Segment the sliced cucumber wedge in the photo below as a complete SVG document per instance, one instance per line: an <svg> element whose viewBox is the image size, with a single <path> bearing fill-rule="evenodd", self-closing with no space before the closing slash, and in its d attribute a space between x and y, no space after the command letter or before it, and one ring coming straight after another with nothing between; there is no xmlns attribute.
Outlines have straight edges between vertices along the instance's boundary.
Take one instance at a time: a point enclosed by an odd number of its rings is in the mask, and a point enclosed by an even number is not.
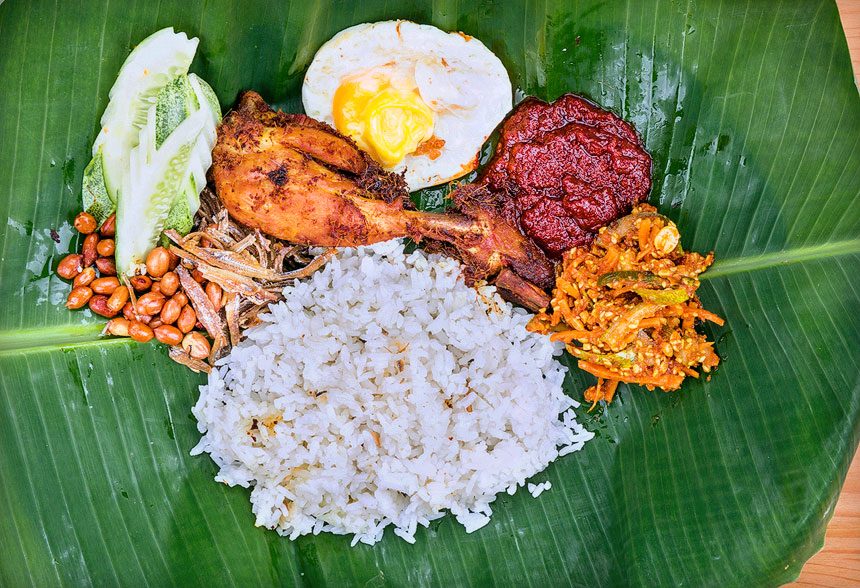
<svg viewBox="0 0 860 588"><path fill-rule="evenodd" d="M141 271L147 254L158 241L177 193L182 193L190 173L193 158L197 156L195 147L205 125L209 124L209 113L202 108L181 122L159 148L155 148L156 138L156 106L152 105L147 123L141 131L139 144L131 151L129 159L129 173L125 178L117 208L116 264L118 272L123 275L133 275Z"/></svg>
<svg viewBox="0 0 860 588"><path fill-rule="evenodd" d="M199 109L208 111L208 122L204 127L198 140L192 158L189 178L182 192L178 193L163 229L172 229L182 234L189 232L193 224L193 218L199 207L199 195L206 184L206 173L211 164L211 152L217 138L216 128L221 119L221 111L217 98L209 85L193 73L186 76L180 76L165 87L159 95L156 111L156 134L157 138L169 135L180 121Z"/></svg>
<svg viewBox="0 0 860 588"><path fill-rule="evenodd" d="M178 75L186 74L196 51L199 39L189 37L184 33L175 33L172 27L160 30L146 38L133 50L124 63L109 94L110 100L101 120L101 129L93 146L93 156L101 150L104 181L108 193L114 201L118 201L118 192L122 189L129 168L128 164L130 151L137 145L141 127L146 123L148 110L155 102L160 89Z"/></svg>
<svg viewBox="0 0 860 588"><path fill-rule="evenodd" d="M100 226L115 210L115 203L108 193L104 180L102 151L99 149L84 170L82 190L83 209L94 216Z"/></svg>

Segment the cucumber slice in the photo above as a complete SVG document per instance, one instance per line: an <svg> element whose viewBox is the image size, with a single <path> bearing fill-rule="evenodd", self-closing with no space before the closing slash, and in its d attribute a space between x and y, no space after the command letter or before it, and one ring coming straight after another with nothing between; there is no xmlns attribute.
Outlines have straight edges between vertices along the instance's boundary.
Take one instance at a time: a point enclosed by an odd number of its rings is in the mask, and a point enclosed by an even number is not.
<svg viewBox="0 0 860 588"><path fill-rule="evenodd" d="M172 27L160 30L146 38L133 50L124 63L109 94L110 100L101 120L101 129L93 146L93 156L101 149L104 181L108 193L114 201L119 201L118 192L123 188L127 174L130 150L137 145L141 127L146 123L148 112L161 88L177 75L186 74L196 51L199 39L193 38L189 39L185 33L176 33Z"/></svg>
<svg viewBox="0 0 860 588"><path fill-rule="evenodd" d="M142 269L146 255L158 241L176 195L182 192L189 176L192 165L199 165L196 145L205 125L210 124L210 113L205 109L200 109L180 123L159 148L155 148L156 138L156 106L152 105L146 123L140 134L139 144L129 154L129 172L125 178L117 208L116 266L121 275L133 275Z"/></svg>
<svg viewBox="0 0 860 588"><path fill-rule="evenodd" d="M187 75L179 75L165 85L158 94L156 104L156 147L157 149L179 124L199 109L198 99Z"/></svg>
<svg viewBox="0 0 860 588"><path fill-rule="evenodd" d="M199 195L206 183L206 172L211 164L211 152L217 138L216 127L221 118L220 106L214 93L205 81L193 74L186 76L180 76L165 87L159 95L156 110L156 136L168 136L181 119L200 109L207 111L207 121L195 146L195 150L192 156L189 177L182 192L177 194L163 229L173 229L182 234L187 234L193 224L193 218L199 207Z"/></svg>
<svg viewBox="0 0 860 588"><path fill-rule="evenodd" d="M84 170L82 190L83 209L94 216L99 226L115 211L115 203L110 196L104 183L102 150L99 149Z"/></svg>

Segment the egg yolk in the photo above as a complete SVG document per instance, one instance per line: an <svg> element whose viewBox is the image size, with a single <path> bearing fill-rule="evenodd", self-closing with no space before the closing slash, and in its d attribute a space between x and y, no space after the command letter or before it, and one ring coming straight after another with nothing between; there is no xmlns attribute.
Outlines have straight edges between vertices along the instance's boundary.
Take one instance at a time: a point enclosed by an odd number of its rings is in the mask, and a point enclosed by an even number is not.
<svg viewBox="0 0 860 588"><path fill-rule="evenodd" d="M408 154L416 150L421 143L431 138L433 134L434 120L433 112L424 102L416 89L407 87L403 84L396 84L384 79L372 78L344 81L336 90L333 100L333 118L337 130L353 139L359 147L368 152L385 167L393 167Z"/></svg>

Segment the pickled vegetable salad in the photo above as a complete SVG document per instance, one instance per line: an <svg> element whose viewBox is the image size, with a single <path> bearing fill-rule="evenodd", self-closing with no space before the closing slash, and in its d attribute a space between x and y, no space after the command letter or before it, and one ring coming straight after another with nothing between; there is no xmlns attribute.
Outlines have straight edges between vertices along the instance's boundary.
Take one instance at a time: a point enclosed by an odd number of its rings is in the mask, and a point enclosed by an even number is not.
<svg viewBox="0 0 860 588"><path fill-rule="evenodd" d="M199 195L205 184L221 112L216 96L207 83L189 71L199 40L167 28L154 33L139 44L125 61L109 94L110 100L101 120L101 129L93 145L93 158L83 173L83 208L100 223L116 211L116 263L119 274L130 276L141 270L147 254L158 242L164 229L173 229L185 235L191 229L194 215L199 207Z"/></svg>

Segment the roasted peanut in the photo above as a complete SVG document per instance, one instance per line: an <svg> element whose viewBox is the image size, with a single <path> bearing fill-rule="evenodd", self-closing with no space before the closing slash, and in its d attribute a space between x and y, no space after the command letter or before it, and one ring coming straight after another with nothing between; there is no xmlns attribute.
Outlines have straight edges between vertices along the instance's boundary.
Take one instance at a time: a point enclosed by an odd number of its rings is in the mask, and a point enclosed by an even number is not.
<svg viewBox="0 0 860 588"><path fill-rule="evenodd" d="M162 294L161 289L160 282L153 282L152 286L151 286L150 291L151 293L155 293Z"/></svg>
<svg viewBox="0 0 860 588"><path fill-rule="evenodd" d="M147 272L150 277L161 277L169 270L170 257L167 250L163 247L156 247L147 255L146 262Z"/></svg>
<svg viewBox="0 0 860 588"><path fill-rule="evenodd" d="M160 317L164 324L170 325L176 322L179 317L182 310L182 305L176 299L172 298L166 301L162 308Z"/></svg>
<svg viewBox="0 0 860 588"><path fill-rule="evenodd" d="M193 269L195 270L192 270L191 274L194 280L201 284L205 282L205 279L201 271L197 269Z"/></svg>
<svg viewBox="0 0 860 588"><path fill-rule="evenodd" d="M96 294L89 299L89 308L95 313L108 318L115 316L118 313L113 311L107 306L108 296Z"/></svg>
<svg viewBox="0 0 860 588"><path fill-rule="evenodd" d="M138 314L151 315L159 314L165 302L165 297L159 293L149 292L144 294L137 300L136 309Z"/></svg>
<svg viewBox="0 0 860 588"><path fill-rule="evenodd" d="M90 285L93 291L98 294L111 295L120 285L118 278L112 276L110 277L103 277L93 280ZM120 306L117 310L118 310L122 307Z"/></svg>
<svg viewBox="0 0 860 588"><path fill-rule="evenodd" d="M154 329L163 325L164 324L162 320L161 320L159 316L155 316L147 323L150 328Z"/></svg>
<svg viewBox="0 0 860 588"><path fill-rule="evenodd" d="M169 264L169 270L171 271L175 270L178 265L180 261L180 257L173 252L172 250L168 249L169 259L170 259Z"/></svg>
<svg viewBox="0 0 860 588"><path fill-rule="evenodd" d="M122 309L122 313L124 318L128 320L135 320L136 316L134 311L134 307L131 301L126 302Z"/></svg>
<svg viewBox="0 0 860 588"><path fill-rule="evenodd" d="M84 307L93 295L93 291L87 286L78 286L71 290L67 298L66 307L70 309L78 309Z"/></svg>
<svg viewBox="0 0 860 588"><path fill-rule="evenodd" d="M138 275L130 278L129 281L133 288L137 292L141 292L149 290L152 285L152 280L148 276L144 275Z"/></svg>
<svg viewBox="0 0 860 588"><path fill-rule="evenodd" d="M165 324L153 329L155 338L162 343L169 345L179 345L183 340L183 334L175 327Z"/></svg>
<svg viewBox="0 0 860 588"><path fill-rule="evenodd" d="M100 257L96 260L95 264L98 270L102 276L113 276L117 274L115 263L113 258L107 257Z"/></svg>
<svg viewBox="0 0 860 588"><path fill-rule="evenodd" d="M210 352L210 345L208 341L200 332L193 331L186 334L182 341L182 347L192 358L199 359L204 359L208 357Z"/></svg>
<svg viewBox="0 0 860 588"><path fill-rule="evenodd" d="M88 267L94 263L98 257L97 247L99 240L98 234L94 233L89 233L84 239L82 247L82 254L83 258L82 262L84 267Z"/></svg>
<svg viewBox="0 0 860 588"><path fill-rule="evenodd" d="M74 226L81 234L90 234L97 230L97 223L95 218L90 214L86 212L81 212L74 218Z"/></svg>
<svg viewBox="0 0 860 588"><path fill-rule="evenodd" d="M125 305L129 300L130 294L128 288L125 286L119 285L110 296L107 303L110 310L118 313Z"/></svg>
<svg viewBox="0 0 860 588"><path fill-rule="evenodd" d="M74 278L73 283L74 287L84 286L88 286L96 277L96 270L92 267L86 268Z"/></svg>
<svg viewBox="0 0 860 588"><path fill-rule="evenodd" d="M97 243L96 249L99 255L107 257L114 255L115 249L115 241L112 239L102 239Z"/></svg>
<svg viewBox="0 0 860 588"><path fill-rule="evenodd" d="M216 312L220 311L221 307L222 297L222 291L221 287L217 284L213 282L208 282L205 288L205 292L207 296L212 303L214 307Z"/></svg>
<svg viewBox="0 0 860 588"><path fill-rule="evenodd" d="M149 341L153 338L154 334L151 328L142 322L134 320L130 322L129 329L129 336L134 340L138 342L144 343Z"/></svg>
<svg viewBox="0 0 860 588"><path fill-rule="evenodd" d="M188 303L188 299L185 293L181 291L179 291L173 295L172 299L176 300L179 304L181 308Z"/></svg>
<svg viewBox="0 0 860 588"><path fill-rule="evenodd" d="M59 262L56 272L61 278L69 280L74 278L83 271L82 255L78 254L69 254Z"/></svg>
<svg viewBox="0 0 860 588"><path fill-rule="evenodd" d="M179 280L176 272L169 271L163 275L161 281L159 282L161 293L168 297L174 295L179 286Z"/></svg>
<svg viewBox="0 0 860 588"><path fill-rule="evenodd" d="M680 235L676 227L669 224L658 231L654 238L654 246L657 252L667 255L675 250L680 240Z"/></svg>
<svg viewBox="0 0 860 588"><path fill-rule="evenodd" d="M197 322L197 318L196 313L190 305L186 305L182 309L175 325L184 333L188 333L193 330L194 327Z"/></svg>
<svg viewBox="0 0 860 588"><path fill-rule="evenodd" d="M115 229L116 217L114 213L105 220L100 229L101 235L105 237L113 237L115 234Z"/></svg>
<svg viewBox="0 0 860 588"><path fill-rule="evenodd" d="M107 322L107 332L113 335L121 337L129 337L129 332L130 322L128 319L121 317L116 317Z"/></svg>

